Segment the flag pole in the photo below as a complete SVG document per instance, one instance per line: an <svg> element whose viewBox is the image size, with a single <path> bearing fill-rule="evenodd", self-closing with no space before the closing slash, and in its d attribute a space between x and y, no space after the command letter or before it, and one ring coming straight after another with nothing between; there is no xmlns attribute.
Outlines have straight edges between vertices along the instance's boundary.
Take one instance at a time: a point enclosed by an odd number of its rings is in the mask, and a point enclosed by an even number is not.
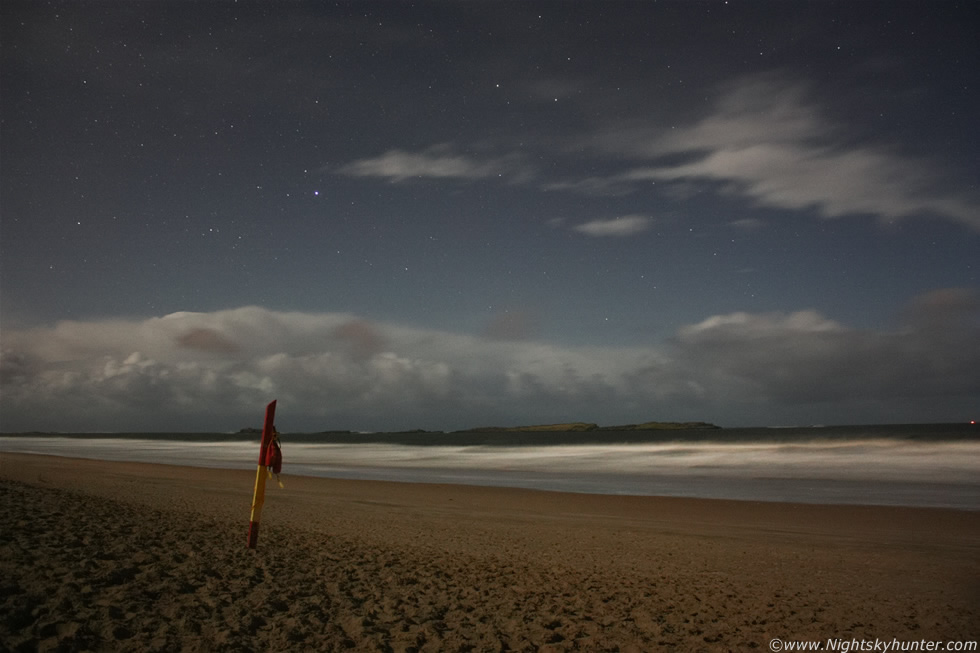
<svg viewBox="0 0 980 653"><path fill-rule="evenodd" d="M267 405L266 410L254 489L248 533L248 549L256 549L257 543L261 513L264 502L266 479L265 467L267 462L266 455L275 431L274 422L277 400L274 400Z"/></svg>

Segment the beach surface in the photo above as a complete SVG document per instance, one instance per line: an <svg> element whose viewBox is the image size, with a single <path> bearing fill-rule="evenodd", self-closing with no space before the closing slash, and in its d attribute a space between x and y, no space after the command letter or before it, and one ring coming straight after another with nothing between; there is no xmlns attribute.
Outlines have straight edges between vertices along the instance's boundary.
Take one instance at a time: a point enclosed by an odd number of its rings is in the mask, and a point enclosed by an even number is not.
<svg viewBox="0 0 980 653"><path fill-rule="evenodd" d="M942 509L812 505L556 493L504 488L283 477L284 490L269 482L257 550L246 549L246 536L255 472L98 461L4 453L0 455L0 650L191 651L235 650L528 651L770 650L770 641L885 640L898 642L977 640L980 630L980 513Z"/></svg>

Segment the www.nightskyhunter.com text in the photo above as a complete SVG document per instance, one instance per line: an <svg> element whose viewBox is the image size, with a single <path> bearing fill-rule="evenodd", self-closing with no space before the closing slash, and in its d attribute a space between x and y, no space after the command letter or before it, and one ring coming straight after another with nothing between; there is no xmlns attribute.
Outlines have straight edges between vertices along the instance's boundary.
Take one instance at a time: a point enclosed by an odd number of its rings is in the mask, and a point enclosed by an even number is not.
<svg viewBox="0 0 980 653"><path fill-rule="evenodd" d="M890 640L874 639L852 639L830 638L824 641L810 640L787 640L775 638L769 641L769 649L774 653L779 653L795 651L829 651L837 653L870 652L927 651L978 651L978 645L976 641L937 641L927 640L899 641L896 637Z"/></svg>

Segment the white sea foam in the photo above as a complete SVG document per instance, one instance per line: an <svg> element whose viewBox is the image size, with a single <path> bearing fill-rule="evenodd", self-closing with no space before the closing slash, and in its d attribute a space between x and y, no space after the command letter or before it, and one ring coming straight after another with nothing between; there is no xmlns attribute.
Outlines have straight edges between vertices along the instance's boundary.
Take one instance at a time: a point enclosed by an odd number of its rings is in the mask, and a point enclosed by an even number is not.
<svg viewBox="0 0 980 653"><path fill-rule="evenodd" d="M544 489L623 494L651 494L832 503L887 503L903 505L935 505L980 510L980 441L927 442L896 439L836 440L789 443L759 442L728 443L696 442L501 447L493 446L418 446L395 444L325 444L284 443L284 473L315 476L530 487ZM206 442L107 438L29 437L0 437L0 451L210 467L252 469L257 459L258 447L256 442Z"/></svg>

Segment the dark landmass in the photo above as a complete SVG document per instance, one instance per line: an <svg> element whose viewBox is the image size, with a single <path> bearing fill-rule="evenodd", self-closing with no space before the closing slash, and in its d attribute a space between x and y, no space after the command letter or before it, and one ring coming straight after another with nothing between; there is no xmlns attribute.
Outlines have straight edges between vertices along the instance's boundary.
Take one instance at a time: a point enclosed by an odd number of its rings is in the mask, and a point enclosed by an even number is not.
<svg viewBox="0 0 980 653"><path fill-rule="evenodd" d="M573 423L567 423L540 425L509 427L480 427L456 431L458 433L489 433L512 432L579 432L594 431L599 429L598 424L590 423L577 422Z"/></svg>
<svg viewBox="0 0 980 653"><path fill-rule="evenodd" d="M580 422L510 427L480 427L456 432L460 433L526 432L563 432L618 431L674 430L693 429L718 429L722 427L704 422L654 422L635 424L608 426L601 426L597 424Z"/></svg>
<svg viewBox="0 0 980 653"><path fill-rule="evenodd" d="M647 422L647 423L624 425L601 427L597 430L606 431L665 430L684 430L693 429L697 430L712 429L721 429L722 427L709 423L703 422Z"/></svg>

